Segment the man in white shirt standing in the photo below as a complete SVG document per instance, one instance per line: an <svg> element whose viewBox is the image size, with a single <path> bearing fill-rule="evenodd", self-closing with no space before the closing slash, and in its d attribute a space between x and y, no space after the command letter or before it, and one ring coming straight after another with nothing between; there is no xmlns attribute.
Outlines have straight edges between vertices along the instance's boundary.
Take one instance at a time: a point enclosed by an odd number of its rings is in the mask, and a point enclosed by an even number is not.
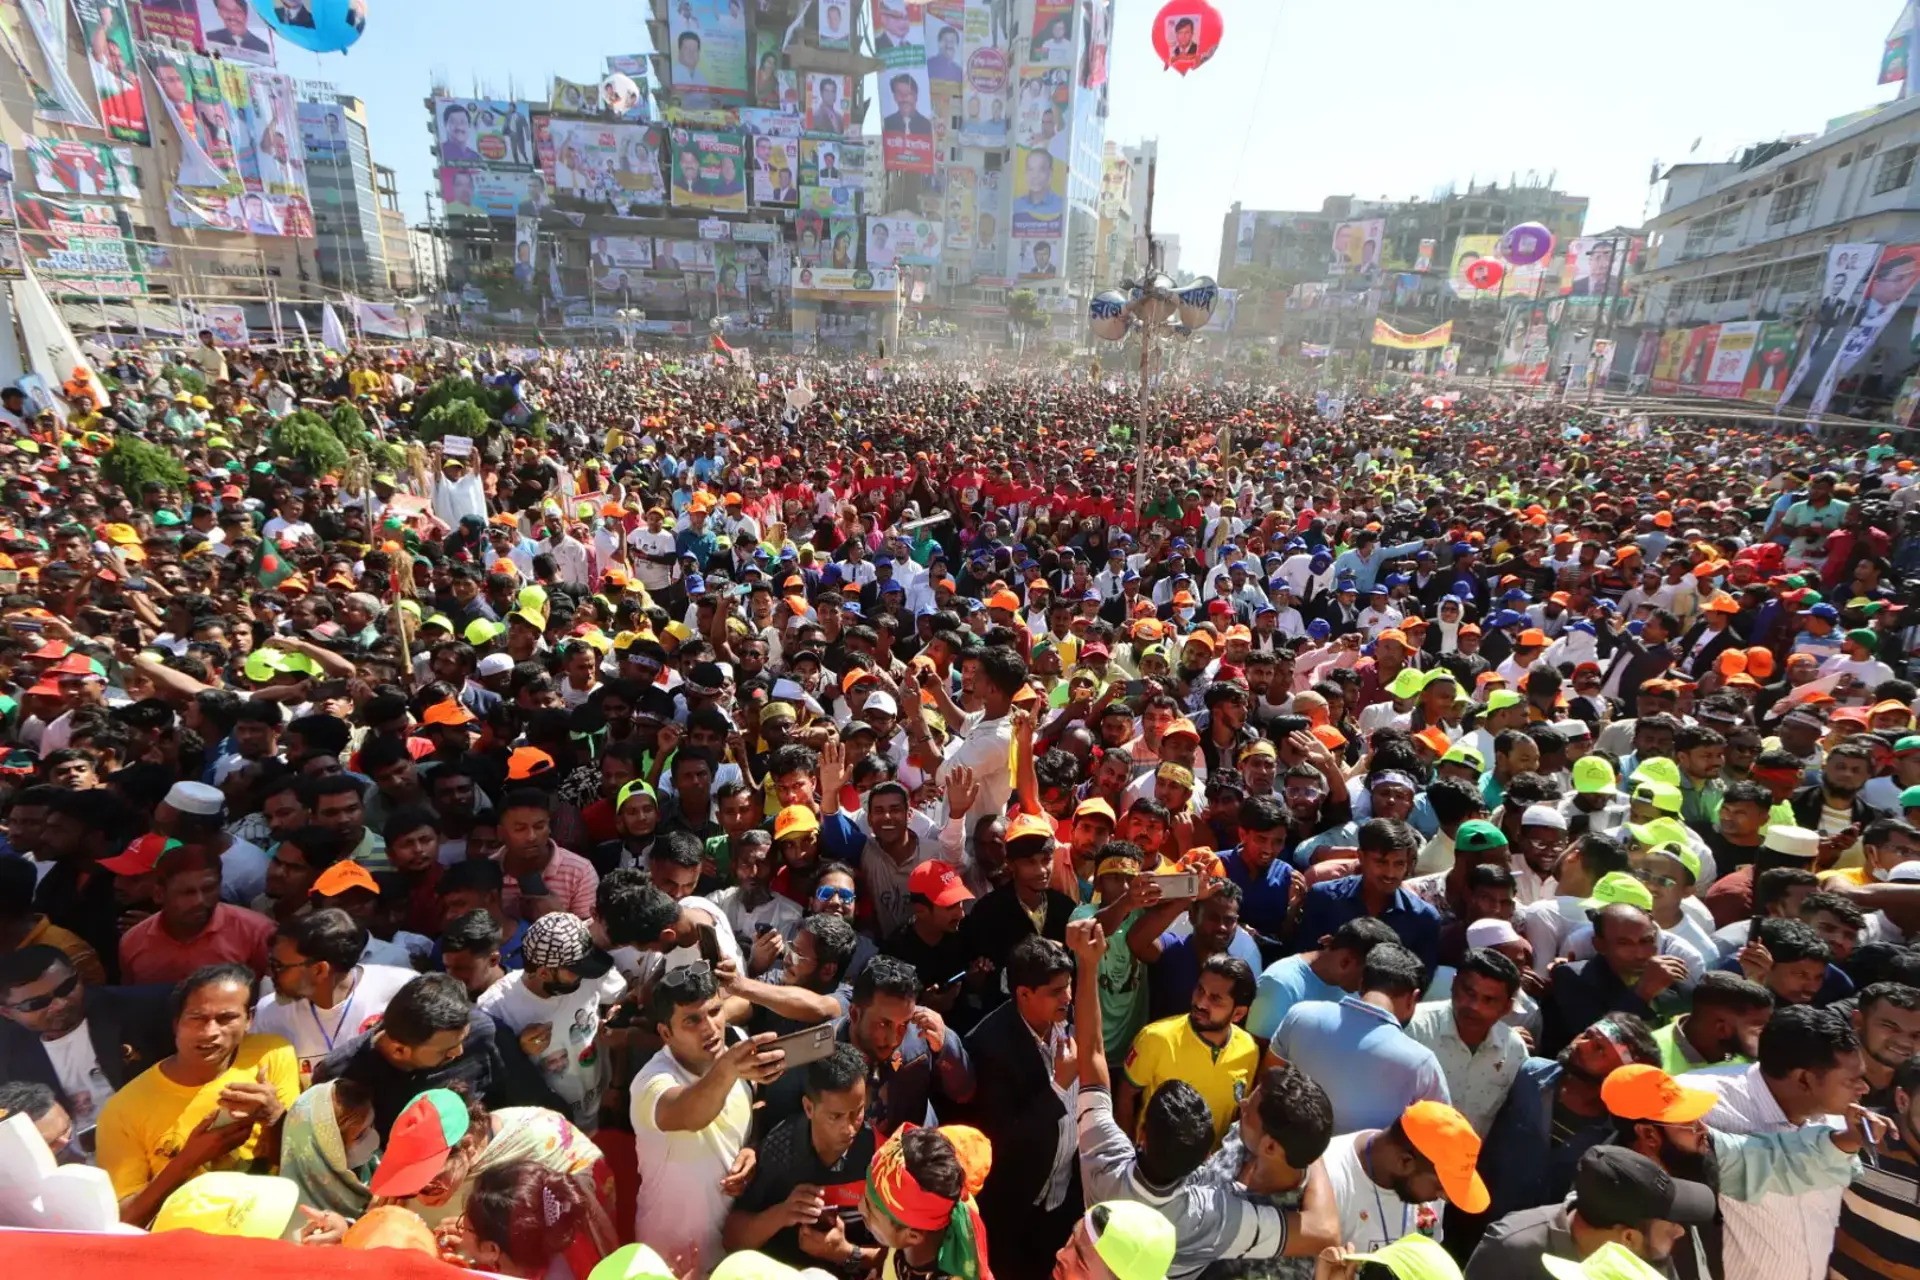
<svg viewBox="0 0 1920 1280"><path fill-rule="evenodd" d="M1847 1018L1830 1009L1791 1005L1777 1009L1760 1036L1757 1064L1743 1068L1714 1068L1681 1076L1683 1085L1716 1093L1720 1100L1703 1119L1711 1130L1736 1134L1778 1134L1818 1120L1834 1128L1846 1128L1849 1111L1868 1091L1861 1046ZM1749 1201L1718 1198L1724 1220L1725 1274L1749 1280L1823 1280L1840 1216L1844 1187L1790 1194L1775 1191Z"/></svg>
<svg viewBox="0 0 1920 1280"><path fill-rule="evenodd" d="M323 909L300 915L282 925L270 944L268 968L273 987L262 995L254 1011L253 1030L282 1037L292 1045L299 1060L302 1087L311 1083L314 1066L340 1044L363 1032L380 1018L392 997L418 974L410 968L360 963L368 938L367 930L341 909Z"/></svg>
<svg viewBox="0 0 1920 1280"><path fill-rule="evenodd" d="M672 584L678 567L674 534L664 527L666 513L661 507L651 507L644 514L644 526L633 530L627 537L627 544L634 551L633 566L634 575L650 594L658 594Z"/></svg>
<svg viewBox="0 0 1920 1280"><path fill-rule="evenodd" d="M526 929L523 940L525 968L509 972L479 996L476 1005L517 1035L520 1048L541 1070L549 1086L569 1107L574 1125L590 1134L598 1130L600 1106L607 1082L607 1064L597 1045L603 1007L616 1003L626 990L625 978L614 972L612 958L594 945L586 921L562 910L539 917Z"/></svg>

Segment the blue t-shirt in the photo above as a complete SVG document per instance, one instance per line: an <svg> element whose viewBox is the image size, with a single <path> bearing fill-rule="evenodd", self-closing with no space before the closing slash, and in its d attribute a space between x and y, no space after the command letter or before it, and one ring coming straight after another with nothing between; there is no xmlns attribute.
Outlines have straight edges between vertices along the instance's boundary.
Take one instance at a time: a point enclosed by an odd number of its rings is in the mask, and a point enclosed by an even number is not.
<svg viewBox="0 0 1920 1280"><path fill-rule="evenodd" d="M1181 936L1169 931L1161 936L1162 953L1159 961L1149 967L1149 1020L1187 1013L1191 1008L1193 992L1198 980L1200 964L1192 935ZM1244 929L1238 929L1228 947L1228 954L1245 961L1257 974L1261 968L1261 959L1258 946Z"/></svg>
<svg viewBox="0 0 1920 1280"><path fill-rule="evenodd" d="M1270 1043L1274 1053L1321 1084L1331 1102L1335 1134L1390 1127L1414 1101L1431 1100L1452 1104L1446 1078L1433 1052L1407 1034L1392 1014L1351 995L1336 1002L1310 1002L1297 1005L1283 1018Z"/></svg>
<svg viewBox="0 0 1920 1280"><path fill-rule="evenodd" d="M1282 1020L1294 1006L1310 1001L1338 1002L1347 994L1342 989L1324 981L1314 974L1305 955L1296 955L1284 958L1265 969L1258 978L1256 993L1246 1024L1249 1033L1260 1039L1271 1039Z"/></svg>
<svg viewBox="0 0 1920 1280"><path fill-rule="evenodd" d="M1288 921L1292 881L1295 873L1284 858L1277 858L1258 876L1248 865L1240 849L1229 849L1219 855L1227 878L1242 890L1240 914L1244 923L1269 938L1278 939L1285 933Z"/></svg>

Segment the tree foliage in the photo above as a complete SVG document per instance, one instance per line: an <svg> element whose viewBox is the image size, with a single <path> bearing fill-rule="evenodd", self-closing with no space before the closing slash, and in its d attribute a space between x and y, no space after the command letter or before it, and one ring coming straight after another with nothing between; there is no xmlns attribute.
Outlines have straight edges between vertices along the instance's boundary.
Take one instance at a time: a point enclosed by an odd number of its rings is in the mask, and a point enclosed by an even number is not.
<svg viewBox="0 0 1920 1280"><path fill-rule="evenodd" d="M329 422L310 410L299 410L277 423L268 434L269 447L276 457L296 462L311 476L320 476L340 470L348 460L348 450Z"/></svg>
<svg viewBox="0 0 1920 1280"><path fill-rule="evenodd" d="M175 489L184 488L188 482L186 471L176 457L166 449L129 434L121 434L100 460L99 466L103 477L118 489L137 498L144 484L156 482Z"/></svg>

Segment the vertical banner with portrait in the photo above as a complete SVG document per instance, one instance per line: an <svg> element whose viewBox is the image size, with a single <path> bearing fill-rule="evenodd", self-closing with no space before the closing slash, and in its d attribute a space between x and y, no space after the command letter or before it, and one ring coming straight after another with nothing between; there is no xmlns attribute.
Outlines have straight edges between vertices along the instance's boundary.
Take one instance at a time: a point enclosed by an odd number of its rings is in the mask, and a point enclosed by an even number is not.
<svg viewBox="0 0 1920 1280"><path fill-rule="evenodd" d="M1476 289L1467 278L1467 269L1482 259L1497 258L1498 235L1464 235L1457 238L1449 275L1449 285L1458 298L1469 299L1493 292Z"/></svg>
<svg viewBox="0 0 1920 1280"><path fill-rule="evenodd" d="M272 29L254 10L249 0L198 0L198 14L204 51L227 60L237 60L257 65L273 66L275 59Z"/></svg>
<svg viewBox="0 0 1920 1280"><path fill-rule="evenodd" d="M1414 267L1416 273L1426 273L1431 271L1437 248L1437 241L1433 239L1420 239L1418 246Z"/></svg>
<svg viewBox="0 0 1920 1280"><path fill-rule="evenodd" d="M1876 242L1852 242L1829 245L1818 304L1804 343L1799 346L1799 356L1776 402L1784 407L1814 370L1831 364L1846 333L1846 324L1858 303L1865 284L1879 257L1883 245Z"/></svg>
<svg viewBox="0 0 1920 1280"><path fill-rule="evenodd" d="M1857 316L1824 374L1809 405L1808 415L1811 419L1825 412L1840 381L1863 359L1892 320L1920 278L1920 244L1887 245L1881 252L1866 286Z"/></svg>
<svg viewBox="0 0 1920 1280"><path fill-rule="evenodd" d="M1042 280L1059 278L1061 270L1060 261L1062 250L1062 241L1058 238L1022 239L1014 241L1018 247L1017 274L1022 280Z"/></svg>
<svg viewBox="0 0 1920 1280"><path fill-rule="evenodd" d="M1361 274L1379 270L1385 227L1384 219L1375 218L1343 222L1336 225L1332 241L1331 264L1336 272L1343 274Z"/></svg>
<svg viewBox="0 0 1920 1280"><path fill-rule="evenodd" d="M538 243L538 219L534 217L517 217L515 221L515 246L512 273L517 284L524 290L532 291L538 267L537 261Z"/></svg>
<svg viewBox="0 0 1920 1280"><path fill-rule="evenodd" d="M69 20L65 0L0 0L0 10L12 9L12 13L0 17L0 23L9 26L8 41L24 71L26 64L17 38L18 26L9 19L22 13L40 53L45 67L45 92L36 96L36 118L93 129L101 128L92 103L71 76L68 59Z"/></svg>
<svg viewBox="0 0 1920 1280"><path fill-rule="evenodd" d="M751 102L756 106L765 109L778 109L780 105L779 66L781 51L781 32L775 28L762 27L756 34Z"/></svg>
<svg viewBox="0 0 1920 1280"><path fill-rule="evenodd" d="M744 213L747 207L744 135L735 130L704 130L677 128L672 131L672 185L671 200L672 206Z"/></svg>
<svg viewBox="0 0 1920 1280"><path fill-rule="evenodd" d="M827 244L822 256L822 264L836 268L850 268L858 264L862 250L862 239L859 219L855 217L838 217L827 220Z"/></svg>
<svg viewBox="0 0 1920 1280"><path fill-rule="evenodd" d="M825 73L809 72L805 76L807 92L804 125L809 133L844 135L849 129L849 102L852 92L850 76Z"/></svg>
<svg viewBox="0 0 1920 1280"><path fill-rule="evenodd" d="M1610 237L1578 237L1568 241L1559 292L1564 296L1599 298L1619 294L1618 284L1625 264L1622 250L1626 247L1619 239Z"/></svg>
<svg viewBox="0 0 1920 1280"><path fill-rule="evenodd" d="M931 175L934 170L933 123L927 113L931 101L926 65L891 66L881 71L882 139L884 168L890 172L911 172Z"/></svg>
<svg viewBox="0 0 1920 1280"><path fill-rule="evenodd" d="M1005 50L989 46L970 51L965 62L962 111L961 140L965 146L1002 147L1008 142L1008 129L1006 93L1009 82L1009 64ZM971 29L972 10L968 14Z"/></svg>
<svg viewBox="0 0 1920 1280"><path fill-rule="evenodd" d="M799 138L761 134L750 139L754 203L759 205L794 207L798 201Z"/></svg>
<svg viewBox="0 0 1920 1280"><path fill-rule="evenodd" d="M1076 0L1034 0L1032 29L1030 37L1028 64L1072 68L1074 49L1073 30Z"/></svg>
<svg viewBox="0 0 1920 1280"><path fill-rule="evenodd" d="M924 35L929 80L935 94L959 92L964 79L964 30L965 16L962 0L937 0L926 8Z"/></svg>
<svg viewBox="0 0 1920 1280"><path fill-rule="evenodd" d="M1243 211L1238 215L1236 228L1235 249L1235 265L1249 265L1253 262L1258 216L1255 212Z"/></svg>
<svg viewBox="0 0 1920 1280"><path fill-rule="evenodd" d="M209 153L209 146L195 102L191 56L174 49L157 45L147 45L143 50L148 69L164 111L179 143L179 165L172 179L176 186L201 190L224 190L228 185L228 178Z"/></svg>
<svg viewBox="0 0 1920 1280"><path fill-rule="evenodd" d="M1011 211L1011 234L1016 239L1059 239L1065 232L1067 166L1044 148L1015 147L1015 185Z"/></svg>
<svg viewBox="0 0 1920 1280"><path fill-rule="evenodd" d="M209 57L190 55L186 60L190 72L194 106L200 120L200 135L207 155L225 176L224 187L229 195L238 194L243 188L239 173L236 144L236 124L221 83L218 64Z"/></svg>
<svg viewBox="0 0 1920 1280"><path fill-rule="evenodd" d="M872 45L875 56L888 67L917 65L924 66L928 57L924 19L925 5L918 0L872 0Z"/></svg>
<svg viewBox="0 0 1920 1280"><path fill-rule="evenodd" d="M73 0L101 109L102 125L112 139L144 146L151 142L126 0Z"/></svg>
<svg viewBox="0 0 1920 1280"><path fill-rule="evenodd" d="M1088 0L1089 7L1083 11L1083 20L1090 24L1086 34L1081 62L1080 82L1083 87L1091 89L1103 87L1107 82L1114 13L1114 0Z"/></svg>
<svg viewBox="0 0 1920 1280"><path fill-rule="evenodd" d="M842 51L850 48L852 21L852 9L857 0L816 0L816 35L818 46L822 49Z"/></svg>
<svg viewBox="0 0 1920 1280"><path fill-rule="evenodd" d="M977 173L972 167L962 164L946 165L946 190L944 200L944 241L946 249L961 255L970 255L974 246L977 221Z"/></svg>
<svg viewBox="0 0 1920 1280"><path fill-rule="evenodd" d="M826 220L823 214L809 209L802 209L795 215L795 254L803 264L810 266L819 265L822 239L826 236Z"/></svg>
<svg viewBox="0 0 1920 1280"><path fill-rule="evenodd" d="M739 105L748 99L749 79L745 5L739 0L669 0L670 81L682 104L691 107Z"/></svg>

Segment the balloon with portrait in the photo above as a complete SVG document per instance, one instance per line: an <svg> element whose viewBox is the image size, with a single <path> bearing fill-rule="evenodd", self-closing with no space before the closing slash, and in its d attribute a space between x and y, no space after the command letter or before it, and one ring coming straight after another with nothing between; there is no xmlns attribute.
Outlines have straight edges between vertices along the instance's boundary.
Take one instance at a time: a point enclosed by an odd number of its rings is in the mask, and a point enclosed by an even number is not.
<svg viewBox="0 0 1920 1280"><path fill-rule="evenodd" d="M254 11L275 30L281 38L307 50L322 53L345 51L359 40L365 29L369 0L252 0Z"/></svg>
<svg viewBox="0 0 1920 1280"><path fill-rule="evenodd" d="M1479 290L1492 289L1499 285L1505 274L1505 266L1495 259L1481 258L1467 265L1462 272L1463 277L1470 286Z"/></svg>
<svg viewBox="0 0 1920 1280"><path fill-rule="evenodd" d="M610 112L623 115L634 110L640 103L640 89L634 80L624 73L614 72L605 77L601 83L600 96L602 108Z"/></svg>
<svg viewBox="0 0 1920 1280"><path fill-rule="evenodd" d="M1551 253L1555 238L1548 228L1536 221L1517 225L1506 232L1499 244L1500 256L1514 266L1526 266L1540 262Z"/></svg>
<svg viewBox="0 0 1920 1280"><path fill-rule="evenodd" d="M1153 47L1165 66L1183 75L1207 62L1217 51L1224 33L1224 23L1220 14L1208 0L1169 0L1154 18L1151 33Z"/></svg>

